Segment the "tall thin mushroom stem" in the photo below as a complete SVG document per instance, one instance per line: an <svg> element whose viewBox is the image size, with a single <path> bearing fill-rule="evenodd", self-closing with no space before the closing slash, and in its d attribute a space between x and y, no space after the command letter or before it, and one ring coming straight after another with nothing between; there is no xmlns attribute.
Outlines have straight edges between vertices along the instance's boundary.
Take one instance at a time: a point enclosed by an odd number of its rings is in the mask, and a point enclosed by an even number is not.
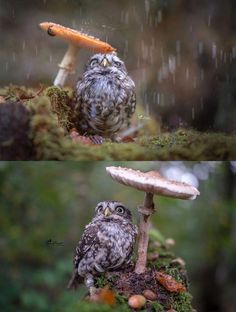
<svg viewBox="0 0 236 312"><path fill-rule="evenodd" d="M151 193L145 193L144 201L143 206L139 207L140 217L139 231L138 252L138 257L135 268L135 272L138 274L145 272L146 268L147 254L148 244L149 238L150 220L149 220L151 213L152 215L154 211L153 194Z"/></svg>
<svg viewBox="0 0 236 312"><path fill-rule="evenodd" d="M65 84L67 80L69 75L75 73L76 59L79 48L75 45L74 44L70 44L68 49L61 63L60 65L59 63L59 68L60 68L56 77L54 81L54 85L57 86L63 87Z"/></svg>

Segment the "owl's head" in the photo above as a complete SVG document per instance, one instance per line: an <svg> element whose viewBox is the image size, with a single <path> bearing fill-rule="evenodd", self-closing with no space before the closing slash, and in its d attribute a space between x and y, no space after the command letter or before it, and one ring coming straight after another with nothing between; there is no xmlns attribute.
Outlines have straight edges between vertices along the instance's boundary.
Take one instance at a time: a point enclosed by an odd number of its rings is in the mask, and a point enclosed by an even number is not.
<svg viewBox="0 0 236 312"><path fill-rule="evenodd" d="M130 221L132 221L132 216L131 211L120 202L114 201L104 201L99 203L98 203L95 209L95 217L104 218L109 220L110 219L119 219L121 218Z"/></svg>
<svg viewBox="0 0 236 312"><path fill-rule="evenodd" d="M86 69L88 70L89 69L98 70L102 72L111 71L109 70L127 72L124 62L115 54L117 53L110 53L106 54L98 53L100 54L96 54L90 58L89 62Z"/></svg>

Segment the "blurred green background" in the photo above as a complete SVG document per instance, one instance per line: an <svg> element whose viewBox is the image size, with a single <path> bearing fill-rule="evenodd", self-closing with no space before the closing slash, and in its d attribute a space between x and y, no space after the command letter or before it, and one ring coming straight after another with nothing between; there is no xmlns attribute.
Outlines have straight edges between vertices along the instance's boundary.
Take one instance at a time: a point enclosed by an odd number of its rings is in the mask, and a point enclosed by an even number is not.
<svg viewBox="0 0 236 312"><path fill-rule="evenodd" d="M101 39L106 40L118 50L118 54L125 62L129 72L135 81L138 98L138 103L142 105L144 112L144 117L155 116L157 123L168 129L172 129L180 127L193 127L199 130L217 130L227 132L232 132L236 130L236 107L235 103L236 95L235 81L236 77L236 44L235 39L236 21L235 16L236 4L234 0L129 0L63 0L59 1L55 0L0 0L0 35L1 39L0 60L0 86L14 84L39 87L39 83L52 84L58 69L57 67L66 51L66 45L60 39L50 37L38 27L39 23L45 21L54 22L83 31ZM79 54L78 69L76 74L70 82L73 87L77 79L81 74L91 53L83 50Z"/></svg>
<svg viewBox="0 0 236 312"><path fill-rule="evenodd" d="M155 196L156 213L152 218L153 225L158 228L166 238L171 237L176 241L174 248L176 255L181 257L186 261L190 282L190 290L194 297L194 306L199 311L235 311L236 271L235 267L236 251L236 162L78 162L40 162L36 165L32 162L0 162L0 310L5 312L20 311L48 312L53 311L68 311L72 304L86 293L83 287L76 292L68 292L66 288L71 272L74 249L86 224L91 220L96 204L100 201L108 199L123 201L132 211L136 224L138 218L136 206L141 204L144 196L143 192L118 184L105 173L105 166L120 165L147 171L157 170L166 177L188 182L198 187L202 194L194 201L184 201ZM58 244L49 244L50 240Z"/></svg>

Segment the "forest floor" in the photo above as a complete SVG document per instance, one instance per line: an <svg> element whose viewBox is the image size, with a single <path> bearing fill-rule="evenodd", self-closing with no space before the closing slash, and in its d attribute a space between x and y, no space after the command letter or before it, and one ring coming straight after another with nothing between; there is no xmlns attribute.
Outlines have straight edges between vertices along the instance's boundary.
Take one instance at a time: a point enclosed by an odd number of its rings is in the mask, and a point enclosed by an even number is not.
<svg viewBox="0 0 236 312"><path fill-rule="evenodd" d="M61 89L54 87L42 88L37 91L32 89L27 89L23 87L10 86L5 88L0 89L0 160L124 160L227 160L236 158L236 134L227 135L229 134L210 132L199 132L192 129L179 129L172 132L162 132L156 127L153 120L146 121L144 128L138 131L134 136L125 138L120 142L113 142L108 139L101 144L93 144L88 137L79 136L74 140L70 134L73 129L73 125L70 119L71 115L69 103L72 98L72 91L68 89Z"/></svg>

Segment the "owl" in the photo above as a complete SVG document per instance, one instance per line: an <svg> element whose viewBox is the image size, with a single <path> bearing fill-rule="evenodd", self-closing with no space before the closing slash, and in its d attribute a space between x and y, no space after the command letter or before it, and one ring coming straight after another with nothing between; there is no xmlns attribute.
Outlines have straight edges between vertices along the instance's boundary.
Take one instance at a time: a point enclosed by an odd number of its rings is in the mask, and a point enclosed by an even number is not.
<svg viewBox="0 0 236 312"><path fill-rule="evenodd" d="M76 288L77 284L84 280L85 284L90 290L94 288L94 277L104 272L121 269L130 263L133 250L137 233L137 228L132 222L132 216L130 210L123 205L122 203L114 201L105 201L98 203L95 209L95 215L90 223L86 227L76 249L74 259L74 271L67 288Z"/></svg>
<svg viewBox="0 0 236 312"><path fill-rule="evenodd" d="M97 54L92 56L81 79L77 84L76 91L75 110L78 117L75 125L78 131L83 134L96 135L104 137L111 137L119 131L129 126L130 119L135 111L136 101L135 88L135 84L128 74L123 61L113 52L108 54Z"/></svg>

